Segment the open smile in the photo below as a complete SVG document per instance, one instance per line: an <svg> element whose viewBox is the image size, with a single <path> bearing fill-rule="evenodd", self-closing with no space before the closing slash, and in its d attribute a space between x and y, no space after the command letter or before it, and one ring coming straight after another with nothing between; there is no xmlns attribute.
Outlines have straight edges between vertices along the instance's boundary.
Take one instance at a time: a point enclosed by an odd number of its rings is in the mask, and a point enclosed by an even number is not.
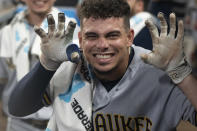
<svg viewBox="0 0 197 131"><path fill-rule="evenodd" d="M101 53L103 54L99 53L96 53L92 55L97 59L97 62L102 63L107 63L111 61L115 54L116 53Z"/></svg>
<svg viewBox="0 0 197 131"><path fill-rule="evenodd" d="M36 1L33 3L37 6L44 6L47 1L45 0L43 1Z"/></svg>

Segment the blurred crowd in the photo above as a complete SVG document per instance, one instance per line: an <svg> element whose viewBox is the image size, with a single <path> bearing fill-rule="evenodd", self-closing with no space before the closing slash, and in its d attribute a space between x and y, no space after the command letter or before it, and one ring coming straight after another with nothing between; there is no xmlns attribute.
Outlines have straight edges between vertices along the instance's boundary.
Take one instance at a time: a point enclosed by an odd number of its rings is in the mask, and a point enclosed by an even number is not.
<svg viewBox="0 0 197 131"><path fill-rule="evenodd" d="M26 8L26 7L25 3L20 0L0 0L0 28L1 28L5 25L9 23L10 23L10 22L14 16L15 14L19 12L25 8ZM63 10L63 11L68 9L73 11L80 0L58 0L55 2L55 6L59 7L58 8Z"/></svg>
<svg viewBox="0 0 197 131"><path fill-rule="evenodd" d="M33 67L34 63L38 61L38 55L35 55L31 48L40 43L39 39L36 35L33 29L33 26L36 25L40 26L43 23L47 21L45 19L47 10L51 10L50 12L57 15L59 11L65 13L65 15L72 19L75 19L79 25L79 22L76 13L76 7L80 0L47 0L42 1L38 0L0 0L0 39L1 43L5 44L1 44L1 57L3 53L5 55L0 60L0 131L44 131L49 119L52 112L51 107L47 108L44 108L36 113L21 119L15 118L10 116L7 105L8 100L15 84L17 80L17 75L21 73L18 72L23 72L27 67L28 71ZM17 44L25 45L17 51L19 55L19 59L23 63L30 64L29 69L28 66L24 67L24 65L17 64L12 61L15 61L13 57L6 57ZM23 67L18 71L17 68L19 67ZM29 55L32 58L29 62ZM27 55L28 53L28 58L24 59ZM5 50L6 45L9 47ZM40 49L36 49L38 54L39 50ZM44 1L45 5L42 5ZM47 27L44 23L44 27ZM41 8L39 7L41 4Z"/></svg>
<svg viewBox="0 0 197 131"><path fill-rule="evenodd" d="M188 61L191 65L193 69L194 73L197 77L197 0L128 0L131 7L133 14L131 17L131 27L134 28L135 34L134 44L138 45L151 50L152 48L152 43L151 38L149 32L144 23L145 19L152 18L157 24L157 19L156 17L158 12L163 12L168 20L169 13L173 12L177 15L178 19L183 19L185 28L184 47L186 56ZM22 2L19 0L0 0L0 29L11 22L16 14L26 9L27 8L24 2ZM79 22L76 13L76 8L78 4L82 0L56 0L54 6L63 12L69 17L75 18L79 26ZM0 116L0 131L6 131L7 117L7 113L1 109ZM1 95L2 99L2 93L5 86L0 86ZM0 35L0 39L2 39L2 35ZM2 108L2 102L0 107ZM22 130L17 130L20 131Z"/></svg>

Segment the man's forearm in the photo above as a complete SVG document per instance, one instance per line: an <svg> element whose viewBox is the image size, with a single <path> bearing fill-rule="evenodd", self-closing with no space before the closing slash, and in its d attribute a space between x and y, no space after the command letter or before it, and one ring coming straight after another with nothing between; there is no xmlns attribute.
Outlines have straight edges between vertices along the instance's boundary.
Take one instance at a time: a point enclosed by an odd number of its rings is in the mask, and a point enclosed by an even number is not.
<svg viewBox="0 0 197 131"><path fill-rule="evenodd" d="M197 112L197 80L194 76L190 74L191 75L189 75L180 83L178 85L190 101L195 108Z"/></svg>
<svg viewBox="0 0 197 131"><path fill-rule="evenodd" d="M42 100L42 96L52 77L55 72L46 70L40 63L39 61L36 66L21 80L18 83L15 87L13 91L9 100L8 106L10 114L14 115L15 116L25 116L33 113L40 109L43 105Z"/></svg>

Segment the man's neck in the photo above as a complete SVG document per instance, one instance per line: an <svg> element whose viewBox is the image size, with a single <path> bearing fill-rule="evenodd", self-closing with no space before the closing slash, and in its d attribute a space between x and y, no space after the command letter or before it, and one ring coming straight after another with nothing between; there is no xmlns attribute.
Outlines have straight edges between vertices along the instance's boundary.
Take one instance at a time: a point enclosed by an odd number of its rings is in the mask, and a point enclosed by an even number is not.
<svg viewBox="0 0 197 131"><path fill-rule="evenodd" d="M104 81L112 81L117 80L121 78L122 78L122 77L126 71L128 65L125 65L125 67L121 69L111 70L113 71L107 72L101 72L95 71L95 74L99 80Z"/></svg>

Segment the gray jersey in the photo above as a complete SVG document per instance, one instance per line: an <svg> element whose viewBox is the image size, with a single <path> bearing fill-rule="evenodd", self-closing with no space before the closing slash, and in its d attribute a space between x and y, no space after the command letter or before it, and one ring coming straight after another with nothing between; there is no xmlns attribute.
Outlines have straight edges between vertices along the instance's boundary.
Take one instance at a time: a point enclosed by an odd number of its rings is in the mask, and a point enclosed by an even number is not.
<svg viewBox="0 0 197 131"><path fill-rule="evenodd" d="M114 88L108 93L105 88L97 79L96 86L94 94L93 105L93 123L95 131L120 131L118 130L125 131L129 130L134 131L174 131L177 125L181 119L186 120L190 120L194 125L195 121L195 109L187 99L178 87L177 87L171 82L169 77L162 71L153 67L153 66L144 63L140 58L140 54L147 51L139 47L134 46L135 54L133 59L124 76Z"/></svg>
<svg viewBox="0 0 197 131"><path fill-rule="evenodd" d="M135 52L134 57L125 74L115 87L114 86L109 93L102 84L97 80L90 82L86 81L84 76L87 71L81 70L83 66L80 64L77 65L73 64L63 63L54 76L51 82L51 98L54 100L53 105L53 114L48 125L48 130L56 130L61 131L65 130L80 131L85 131L90 130L89 125L92 123L88 121L93 118L94 131L129 131L127 130L136 131L174 131L178 123L181 119L185 120L189 120L195 125L195 112L194 108L181 91L180 89L173 84L168 76L162 71L150 65L144 63L140 58L140 53L148 53L149 51L133 45ZM93 97L92 96L92 89L94 89Z"/></svg>

